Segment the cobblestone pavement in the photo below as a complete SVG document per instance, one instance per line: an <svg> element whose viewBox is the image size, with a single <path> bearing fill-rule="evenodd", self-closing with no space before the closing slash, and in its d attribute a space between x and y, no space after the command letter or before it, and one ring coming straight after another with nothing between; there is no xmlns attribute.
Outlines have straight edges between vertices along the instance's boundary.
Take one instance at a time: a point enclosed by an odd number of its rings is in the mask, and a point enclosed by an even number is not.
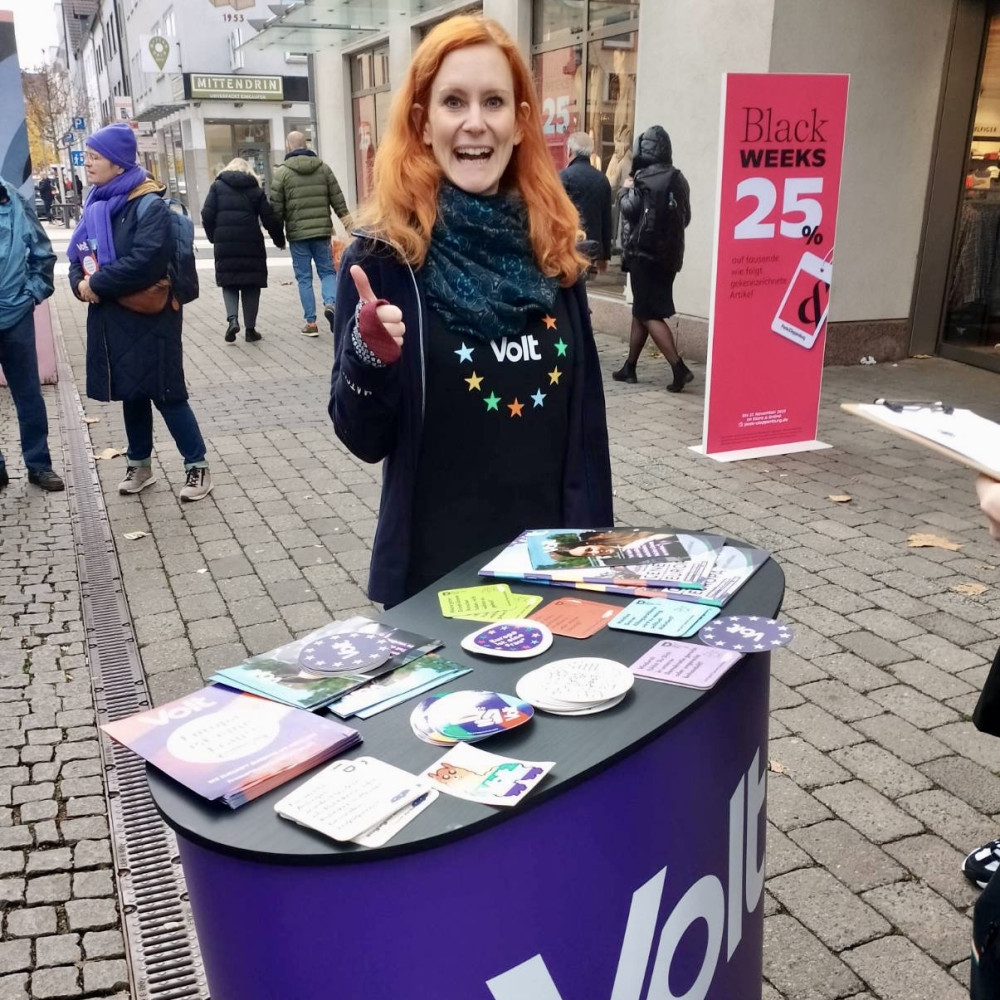
<svg viewBox="0 0 1000 1000"><path fill-rule="evenodd" d="M819 433L829 450L720 465L688 450L701 436L705 368L679 397L663 392L668 373L664 361L649 355L640 362L638 386L606 382L619 522L718 530L771 549L787 577L783 617L795 626L795 640L773 657L764 1000L959 1000L966 995L972 890L958 871L963 852L995 835L1000 824L1000 745L976 732L968 718L1000 635L1000 548L990 541L975 504L970 473L840 411L837 402L885 396L953 400L999 420L998 376L939 359L827 370ZM182 464L157 416L157 485L135 498L116 495L122 460L97 463L148 684L157 703L190 692L214 670L349 612L373 613L363 591L378 499L379 470L352 459L334 439L326 414L331 338L304 339L291 269L276 258L259 320L263 343L224 345L221 297L207 278L204 296L185 311L186 358L193 403L208 442L216 491L202 503L181 507ZM9 395L0 393L0 434L13 478L0 500L0 999L130 996L117 903L67 494L45 494L25 482ZM82 395L84 311L60 277L54 302L65 352ZM118 406L84 401L94 450L125 445ZM53 451L61 470L64 439L57 389L47 388ZM957 551L906 546L913 532L930 532L961 544ZM605 373L624 356L619 336L598 337ZM970 581L987 586L979 596L953 589Z"/></svg>

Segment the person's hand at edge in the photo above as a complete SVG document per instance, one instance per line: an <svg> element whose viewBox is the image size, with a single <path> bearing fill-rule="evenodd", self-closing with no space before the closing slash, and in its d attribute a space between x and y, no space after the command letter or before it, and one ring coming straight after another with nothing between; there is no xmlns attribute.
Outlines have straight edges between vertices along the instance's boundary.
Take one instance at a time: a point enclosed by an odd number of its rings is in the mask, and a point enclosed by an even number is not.
<svg viewBox="0 0 1000 1000"><path fill-rule="evenodd" d="M361 266L353 265L350 269L350 274L357 290L361 304L358 316L358 331L365 344L383 364L392 364L400 358L405 331L401 309L384 299L379 299L373 291L369 279Z"/></svg>
<svg viewBox="0 0 1000 1000"><path fill-rule="evenodd" d="M1000 482L981 474L977 479L976 487L981 509L988 519L990 534L993 539L1000 540Z"/></svg>

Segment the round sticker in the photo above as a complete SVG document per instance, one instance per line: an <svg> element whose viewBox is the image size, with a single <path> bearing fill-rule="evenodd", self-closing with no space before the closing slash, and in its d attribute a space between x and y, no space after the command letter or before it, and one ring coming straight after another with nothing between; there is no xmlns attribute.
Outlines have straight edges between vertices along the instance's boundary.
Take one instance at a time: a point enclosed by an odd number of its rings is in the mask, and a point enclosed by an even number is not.
<svg viewBox="0 0 1000 1000"><path fill-rule="evenodd" d="M463 741L473 741L514 728L530 720L535 712L530 705L510 695L487 691L459 691L441 697L425 708L424 717L431 731L446 738Z"/></svg>
<svg viewBox="0 0 1000 1000"><path fill-rule="evenodd" d="M512 619L483 627L467 636L461 642L462 648L469 652L477 653L504 658L526 658L540 654L550 647L553 640L551 631L544 624L526 619Z"/></svg>
<svg viewBox="0 0 1000 1000"><path fill-rule="evenodd" d="M384 663L392 654L392 646L385 637L370 633L356 632L340 632L324 636L309 644L300 651L298 659L299 666L308 671L321 674L330 674L371 669Z"/></svg>
<svg viewBox="0 0 1000 1000"><path fill-rule="evenodd" d="M788 626L768 617L737 615L717 618L699 631L698 636L704 645L747 653L765 651L786 645L793 637L792 631Z"/></svg>
<svg viewBox="0 0 1000 1000"><path fill-rule="evenodd" d="M524 675L519 681L516 689L519 696L539 707L551 706L557 709L563 705L571 709L593 706L622 697L634 685L634 674L623 664L609 659L594 657L574 657L554 661Z"/></svg>

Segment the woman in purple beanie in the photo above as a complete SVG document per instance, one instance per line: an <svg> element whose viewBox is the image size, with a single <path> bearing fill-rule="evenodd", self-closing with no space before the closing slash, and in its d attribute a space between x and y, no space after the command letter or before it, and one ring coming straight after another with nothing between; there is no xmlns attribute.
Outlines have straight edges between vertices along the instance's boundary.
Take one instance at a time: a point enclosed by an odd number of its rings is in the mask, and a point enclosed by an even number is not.
<svg viewBox="0 0 1000 1000"><path fill-rule="evenodd" d="M169 294L163 310L155 314L133 312L119 301L124 297L145 290L167 276L176 241L163 189L136 161L136 138L130 126L119 122L98 130L86 140L85 168L90 186L80 223L72 235L69 250L71 288L77 297L89 303L87 322L87 397L100 401L121 400L128 446L126 475L118 487L119 494L137 494L156 480L152 469L153 429L152 406L159 410L183 458L187 477L179 498L192 502L206 497L212 488L204 441L189 402L183 368L182 339L182 308Z"/></svg>

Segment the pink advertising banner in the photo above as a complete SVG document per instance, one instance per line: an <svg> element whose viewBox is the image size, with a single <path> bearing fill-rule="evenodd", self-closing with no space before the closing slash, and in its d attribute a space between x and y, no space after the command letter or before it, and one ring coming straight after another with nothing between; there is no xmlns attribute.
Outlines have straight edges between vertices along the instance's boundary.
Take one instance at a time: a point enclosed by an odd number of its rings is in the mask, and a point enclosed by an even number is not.
<svg viewBox="0 0 1000 1000"><path fill-rule="evenodd" d="M849 78L843 75L770 74L727 74L724 78L717 225L703 446L698 450L723 461L825 446L815 441L831 287Z"/></svg>

